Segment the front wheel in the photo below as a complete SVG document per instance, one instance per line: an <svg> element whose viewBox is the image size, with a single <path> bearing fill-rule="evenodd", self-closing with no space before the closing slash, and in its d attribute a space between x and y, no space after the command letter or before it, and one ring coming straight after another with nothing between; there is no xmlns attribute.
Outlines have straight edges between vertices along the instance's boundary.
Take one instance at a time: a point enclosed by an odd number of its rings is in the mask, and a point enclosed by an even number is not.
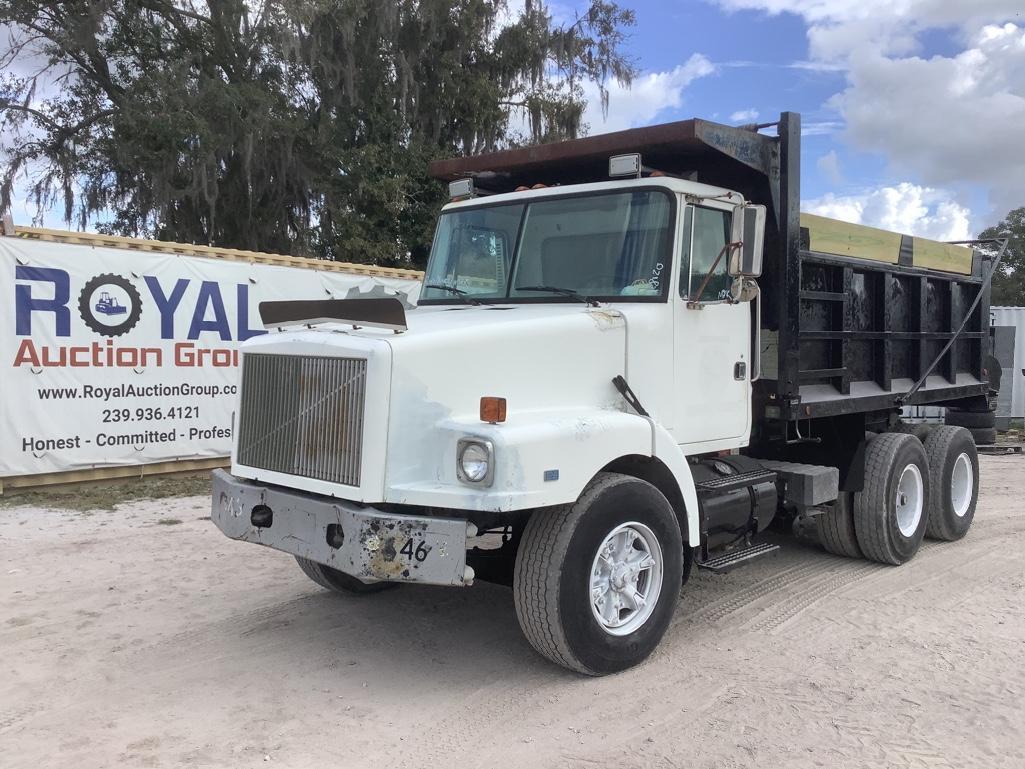
<svg viewBox="0 0 1025 769"><path fill-rule="evenodd" d="M367 594L379 592L397 586L397 583L385 582L363 582L357 578L330 567L299 556L294 556L302 572L320 586L341 594Z"/></svg>
<svg viewBox="0 0 1025 769"><path fill-rule="evenodd" d="M664 496L653 485L629 476L603 472L592 481L573 505L535 512L526 526L517 555L514 574L514 597L518 620L527 639L540 654L559 665L589 675L605 675L637 665L651 654L668 628L676 604L683 575L683 544L677 516Z"/></svg>

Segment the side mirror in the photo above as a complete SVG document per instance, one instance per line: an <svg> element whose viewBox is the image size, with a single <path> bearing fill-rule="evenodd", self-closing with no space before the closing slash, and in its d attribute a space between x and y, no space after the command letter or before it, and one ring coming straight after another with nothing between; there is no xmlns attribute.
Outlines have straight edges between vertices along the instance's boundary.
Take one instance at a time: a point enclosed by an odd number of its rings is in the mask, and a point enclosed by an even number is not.
<svg viewBox="0 0 1025 769"><path fill-rule="evenodd" d="M762 205L747 204L735 210L733 228L734 242L742 241L742 247L733 250L729 258L728 271L730 276L756 278L761 275L762 269L766 208Z"/></svg>

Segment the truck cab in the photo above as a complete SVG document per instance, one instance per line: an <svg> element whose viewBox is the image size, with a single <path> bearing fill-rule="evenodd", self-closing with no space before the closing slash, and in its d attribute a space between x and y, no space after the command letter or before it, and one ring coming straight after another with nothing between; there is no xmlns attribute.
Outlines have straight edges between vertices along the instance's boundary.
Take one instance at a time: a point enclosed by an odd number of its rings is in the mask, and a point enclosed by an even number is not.
<svg viewBox="0 0 1025 769"><path fill-rule="evenodd" d="M501 350L514 365L507 375L510 387L528 388L530 380L512 385L535 367L530 360L548 347L565 350L560 355L574 356L575 336L562 333L557 318L567 314L591 316L595 328L583 330L604 350L595 358L584 355L580 365L597 365L625 379L642 399L651 419L688 453L738 448L747 444L750 428L752 344L750 307L733 299L734 282L727 245L738 240L733 227L743 219L746 203L737 192L664 177L545 188L463 200L444 207L418 307L468 312L458 318L467 323L500 307L504 320L515 321L529 310L551 319L540 338L522 337ZM595 394L594 406L604 406L608 392ZM537 405L546 411L556 406L547 396ZM574 408L584 405L576 393L568 393ZM577 378L600 380L581 371ZM603 391L613 377L604 377Z"/></svg>
<svg viewBox="0 0 1025 769"><path fill-rule="evenodd" d="M510 585L520 626L536 650L558 664L593 676L622 670L646 658L668 627L680 588L694 565L721 572L779 547L759 539L770 523L818 513L847 526L857 494L883 498L886 516L905 522L879 560L898 562L912 556L926 529L931 475L921 441L903 434L881 492L859 484L869 426L893 427L896 401L834 416L827 405L803 426L787 412L803 403L786 394L788 303L795 290L789 266L798 256L795 201L785 138L800 136L797 118L781 120L778 138L693 121L670 142L661 127L444 163L431 170L450 184L451 200L441 212L418 303L406 307L400 298L264 304L260 311L272 333L245 342L231 472L214 472L212 520L230 537L290 552L315 583L340 592L369 593L406 581L466 587L479 578ZM734 189L700 181L686 167L704 167L697 146L714 149L719 179L745 181ZM960 435L954 442L974 513L977 460ZM773 380L757 393L765 349L773 349ZM807 463L802 438L818 439L825 462ZM764 246L773 248L775 272L759 282ZM763 321L764 286L768 284L775 320ZM962 399L982 392L982 380L957 392ZM739 173L760 163L762 174Z"/></svg>

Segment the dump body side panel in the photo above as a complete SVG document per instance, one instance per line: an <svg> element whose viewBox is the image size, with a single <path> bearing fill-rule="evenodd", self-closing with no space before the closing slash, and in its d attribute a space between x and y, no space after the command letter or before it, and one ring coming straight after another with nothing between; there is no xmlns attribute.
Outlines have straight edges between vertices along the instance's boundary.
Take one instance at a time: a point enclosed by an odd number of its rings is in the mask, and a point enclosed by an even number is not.
<svg viewBox="0 0 1025 769"><path fill-rule="evenodd" d="M988 310L988 286L983 283L987 265L973 251L880 231L880 238L850 244L848 256L835 253L846 249L835 229L831 237L823 237L812 228L802 227L794 279L794 263L786 263L795 285L787 285L783 298L788 307L796 306L763 333L763 379L757 412L765 419L808 419L896 408L897 398L911 390L955 335L980 291L985 293L960 334L907 404L942 403L984 395L987 388L983 368ZM917 266L915 262L933 263L940 258L948 269L940 270ZM829 254L809 247L829 248Z"/></svg>

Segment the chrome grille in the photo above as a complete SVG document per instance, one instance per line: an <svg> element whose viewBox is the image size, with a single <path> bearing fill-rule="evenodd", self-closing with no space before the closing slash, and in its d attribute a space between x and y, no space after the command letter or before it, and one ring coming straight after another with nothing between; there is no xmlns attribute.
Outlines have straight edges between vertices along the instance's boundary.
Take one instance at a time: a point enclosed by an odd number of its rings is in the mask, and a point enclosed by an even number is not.
<svg viewBox="0 0 1025 769"><path fill-rule="evenodd" d="M359 486L366 379L366 360L362 359L248 353L244 356L237 461L242 465L354 486Z"/></svg>

